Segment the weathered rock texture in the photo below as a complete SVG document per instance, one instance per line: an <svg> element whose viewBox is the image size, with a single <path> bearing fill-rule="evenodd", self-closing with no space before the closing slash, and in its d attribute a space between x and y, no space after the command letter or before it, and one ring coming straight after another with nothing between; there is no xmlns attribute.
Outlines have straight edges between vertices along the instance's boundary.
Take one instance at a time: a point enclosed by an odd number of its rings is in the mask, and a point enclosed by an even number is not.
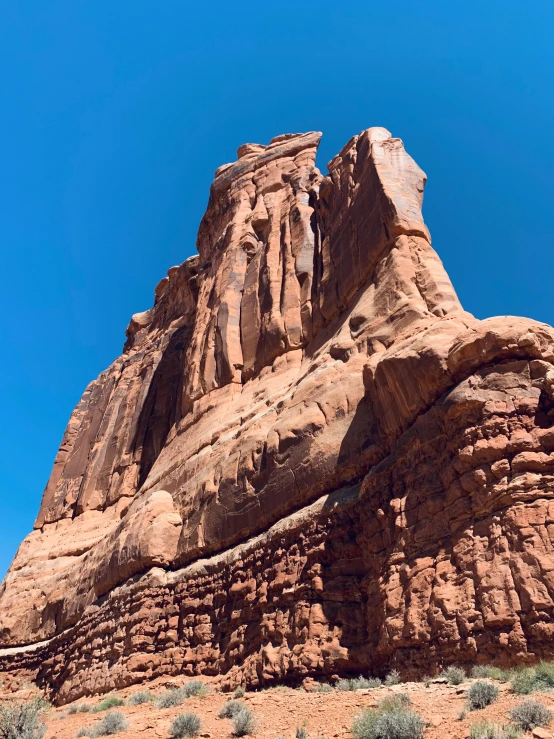
<svg viewBox="0 0 554 739"><path fill-rule="evenodd" d="M552 652L554 593L554 330L527 319L506 317L479 321L464 311L435 251L420 213L425 175L386 129L372 128L353 138L329 164L329 175L323 178L314 165L320 133L279 136L267 146L249 144L239 148L238 161L218 169L198 237L198 255L171 269L156 289L154 308L132 317L123 354L86 391L70 419L33 533L25 539L0 590L0 664L6 670L26 670L62 701L168 673L221 675L222 682L257 684L340 672L383 671L394 665L408 672L454 662L531 660Z"/></svg>

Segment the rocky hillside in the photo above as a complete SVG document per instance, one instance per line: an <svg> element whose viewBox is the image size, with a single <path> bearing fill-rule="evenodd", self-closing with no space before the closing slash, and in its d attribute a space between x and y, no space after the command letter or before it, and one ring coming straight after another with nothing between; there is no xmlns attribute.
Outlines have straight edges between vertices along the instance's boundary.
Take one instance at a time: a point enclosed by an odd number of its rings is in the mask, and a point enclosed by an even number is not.
<svg viewBox="0 0 554 739"><path fill-rule="evenodd" d="M478 321L462 309L420 214L425 176L396 138L383 128L371 128L352 138L321 175L314 163L320 133L278 136L267 146L248 144L238 149L238 160L217 170L198 236L198 255L171 269L156 288L153 308L132 317L122 356L89 385L69 421L33 532L24 540L0 589L0 669L34 679L60 702L173 674L222 676L224 686L255 686L364 671L384 674L394 666L407 675L429 673L449 663L533 661L552 652L554 577L554 330L524 318L501 317Z"/></svg>

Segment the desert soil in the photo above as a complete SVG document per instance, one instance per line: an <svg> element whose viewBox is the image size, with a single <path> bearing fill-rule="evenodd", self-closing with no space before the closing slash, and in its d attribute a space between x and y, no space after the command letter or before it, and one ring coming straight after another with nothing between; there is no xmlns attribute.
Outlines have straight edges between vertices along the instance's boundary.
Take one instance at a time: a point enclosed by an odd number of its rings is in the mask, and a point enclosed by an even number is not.
<svg viewBox="0 0 554 739"><path fill-rule="evenodd" d="M508 685L496 683L500 691L498 701L483 710L468 712L463 720L458 719L466 704L465 694L472 681L468 681L462 685L454 686L434 682L426 687L424 683L403 683L396 686L344 692L315 693L299 689L281 687L255 692L247 692L241 700L255 713L257 727L252 739L294 739L297 728L304 728L309 738L350 739L352 720L362 709L376 706L379 700L395 693L404 692L409 694L413 707L429 724L425 732L425 739L468 739L471 723L487 720L500 724L508 723L510 709L525 699L511 693ZM170 739L169 727L179 713L194 712L200 716L202 723L200 736L205 739L232 739L232 720L218 718L219 710L231 696L211 686L208 696L188 698L181 706L165 709L158 708L153 704L119 707L129 721L129 728L119 736L124 739L138 735L143 739ZM89 726L103 717L104 713L86 713L68 714L68 706L50 709L46 714L47 732L44 739L75 739L80 728ZM139 690L149 689L156 695L171 687L178 687L186 681L161 679L153 682L113 693L124 700ZM554 711L554 691L532 695ZM544 736L554 736L554 721ZM85 700L93 705L101 700L101 696Z"/></svg>

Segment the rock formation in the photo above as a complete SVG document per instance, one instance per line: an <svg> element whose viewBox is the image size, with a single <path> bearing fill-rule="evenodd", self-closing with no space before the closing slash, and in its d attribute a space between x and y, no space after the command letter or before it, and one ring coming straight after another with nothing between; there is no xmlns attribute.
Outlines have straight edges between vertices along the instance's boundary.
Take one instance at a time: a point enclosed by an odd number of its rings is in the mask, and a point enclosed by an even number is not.
<svg viewBox="0 0 554 739"><path fill-rule="evenodd" d="M503 317L480 321L463 311L420 215L425 175L387 130L373 127L352 138L322 176L314 164L320 133L278 136L267 146L248 144L238 149L238 161L218 169L198 236L198 255L171 269L156 288L154 307L132 317L122 356L89 385L69 421L34 529L22 544L0 590L0 668L30 674L60 702L169 673L219 675L223 685L255 685L349 672L428 671L450 662L531 661L552 652L554 580L554 331L549 326L522 318Z"/></svg>

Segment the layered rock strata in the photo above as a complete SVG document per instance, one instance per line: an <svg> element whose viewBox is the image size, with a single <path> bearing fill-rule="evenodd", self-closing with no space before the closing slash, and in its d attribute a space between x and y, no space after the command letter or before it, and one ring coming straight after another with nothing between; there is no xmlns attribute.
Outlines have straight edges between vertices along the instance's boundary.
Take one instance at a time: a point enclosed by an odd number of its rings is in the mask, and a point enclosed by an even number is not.
<svg viewBox="0 0 554 739"><path fill-rule="evenodd" d="M322 176L314 165L320 133L279 136L267 146L248 144L239 149L237 162L218 169L198 237L198 255L171 269L156 289L153 309L132 317L123 354L87 390L71 417L33 531L22 544L0 590L0 667L30 674L60 702L167 674L218 674L223 684L258 684L359 671L384 672L393 665L406 672L428 671L449 662L530 661L550 653L554 591L554 330L527 319L506 317L478 321L464 311L434 249L420 211L425 175L386 129L372 128L351 139Z"/></svg>

